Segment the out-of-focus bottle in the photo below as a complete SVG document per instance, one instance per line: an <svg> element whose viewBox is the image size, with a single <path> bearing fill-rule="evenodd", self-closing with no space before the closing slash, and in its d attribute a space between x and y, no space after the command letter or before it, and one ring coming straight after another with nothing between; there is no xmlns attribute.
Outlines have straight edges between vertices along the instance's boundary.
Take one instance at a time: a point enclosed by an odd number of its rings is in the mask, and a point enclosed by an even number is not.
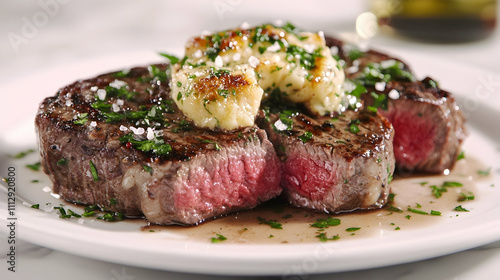
<svg viewBox="0 0 500 280"><path fill-rule="evenodd" d="M401 35L420 39L443 42L460 42L477 40L485 38L492 34L496 26L497 16L497 0L370 0L370 11L376 15L379 24L382 29L389 29L394 31Z"/></svg>

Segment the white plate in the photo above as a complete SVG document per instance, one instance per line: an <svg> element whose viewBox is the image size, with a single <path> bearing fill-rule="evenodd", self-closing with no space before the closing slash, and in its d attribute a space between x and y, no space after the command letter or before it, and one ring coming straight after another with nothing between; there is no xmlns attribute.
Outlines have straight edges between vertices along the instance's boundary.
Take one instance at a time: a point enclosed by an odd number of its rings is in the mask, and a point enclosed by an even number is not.
<svg viewBox="0 0 500 280"><path fill-rule="evenodd" d="M443 218L437 223L414 229L388 232L381 231L375 236L325 243L283 244L265 245L212 243L186 239L182 234L165 232L149 234L140 230L143 222L106 223L98 221L79 224L76 219L64 220L51 213L33 209L21 204L16 205L17 237L39 245L87 257L124 264L166 270L215 274L248 275L286 275L345 271L383 266L420 260L460 251L500 240L500 151L499 146L500 132L496 123L500 117L499 102L500 92L498 83L499 77L487 72L413 53L392 52L404 57L420 75L425 73L437 78L443 87L455 93L467 116L470 135L464 146L465 155L480 159L484 165L492 167L492 175L485 181L477 182L476 200L467 204L473 211L452 219ZM5 178L9 165L16 168L16 192L30 200L39 203L49 202L55 205L63 203L42 189L49 184L48 178L23 168L27 160L33 160L33 156L23 160L15 160L5 155L36 146L33 121L37 105L44 97L53 95L59 87L74 80L123 67L145 64L162 60L153 51L123 54L76 63L41 73L2 87L2 112L0 128L1 164L0 175ZM5 194L1 192L0 207L1 231L7 230L7 207ZM35 178L41 178L42 182L36 184L29 182Z"/></svg>

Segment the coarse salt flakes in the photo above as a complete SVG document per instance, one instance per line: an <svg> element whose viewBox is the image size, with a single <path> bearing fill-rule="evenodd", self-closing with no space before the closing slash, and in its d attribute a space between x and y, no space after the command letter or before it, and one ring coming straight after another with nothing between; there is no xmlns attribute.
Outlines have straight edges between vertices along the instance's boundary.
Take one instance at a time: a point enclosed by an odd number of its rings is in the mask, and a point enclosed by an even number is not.
<svg viewBox="0 0 500 280"><path fill-rule="evenodd" d="M118 104L114 103L113 102L112 107L113 112L117 112L120 110L120 106L119 108Z"/></svg>
<svg viewBox="0 0 500 280"><path fill-rule="evenodd" d="M90 126L94 127L98 126L97 125L96 121L92 121L90 124Z"/></svg>
<svg viewBox="0 0 500 280"><path fill-rule="evenodd" d="M155 134L153 129L150 127L148 127L147 130L147 134L146 136L148 140L151 140L155 138Z"/></svg>
<svg viewBox="0 0 500 280"><path fill-rule="evenodd" d="M141 135L144 134L145 131L144 128L141 127L137 128L136 128L132 126L129 127L129 128L133 133L137 135Z"/></svg>
<svg viewBox="0 0 500 280"><path fill-rule="evenodd" d="M215 60L215 66L221 68L219 67L223 67L223 61L221 56L217 56Z"/></svg>
<svg viewBox="0 0 500 280"><path fill-rule="evenodd" d="M116 104L120 106L124 105L124 100L120 99L117 99L116 102Z"/></svg>
<svg viewBox="0 0 500 280"><path fill-rule="evenodd" d="M120 132L121 131L125 131L123 132L130 130L128 128L122 125L119 127Z"/></svg>
<svg viewBox="0 0 500 280"><path fill-rule="evenodd" d="M201 58L202 56L202 51L198 49L193 55L194 58Z"/></svg>
<svg viewBox="0 0 500 280"><path fill-rule="evenodd" d="M394 99L398 99L400 96L399 92L397 90L393 89L388 93L389 98Z"/></svg>
<svg viewBox="0 0 500 280"><path fill-rule="evenodd" d="M67 107L71 107L73 104L71 100L67 100L65 103L65 104Z"/></svg>
<svg viewBox="0 0 500 280"><path fill-rule="evenodd" d="M116 89L120 89L120 88L125 86L128 84L125 82L120 80L116 80L116 78L114 81L109 84L109 86L116 88Z"/></svg>
<svg viewBox="0 0 500 280"><path fill-rule="evenodd" d="M386 83L384 82L379 82L375 83L375 89L378 91L384 91L386 86Z"/></svg>
<svg viewBox="0 0 500 280"><path fill-rule="evenodd" d="M250 56L248 61L250 66L253 68L255 68L259 65L260 61L257 57L253 56Z"/></svg>
<svg viewBox="0 0 500 280"><path fill-rule="evenodd" d="M96 92L98 89L98 87L96 86L92 86L90 89L91 91Z"/></svg>
<svg viewBox="0 0 500 280"><path fill-rule="evenodd" d="M97 91L97 95L100 100L105 100L106 96L106 91L103 89L98 89Z"/></svg>

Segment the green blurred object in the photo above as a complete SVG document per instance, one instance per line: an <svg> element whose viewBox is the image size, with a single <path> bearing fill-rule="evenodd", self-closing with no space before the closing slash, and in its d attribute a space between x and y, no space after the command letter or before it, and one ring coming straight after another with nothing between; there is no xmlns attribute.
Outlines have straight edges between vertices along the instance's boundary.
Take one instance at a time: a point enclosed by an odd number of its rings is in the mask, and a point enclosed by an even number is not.
<svg viewBox="0 0 500 280"><path fill-rule="evenodd" d="M492 34L495 29L497 20L497 0L370 0L370 10L376 16L378 23L382 30L391 32L395 32L401 35L418 39L441 42L463 42L483 39Z"/></svg>

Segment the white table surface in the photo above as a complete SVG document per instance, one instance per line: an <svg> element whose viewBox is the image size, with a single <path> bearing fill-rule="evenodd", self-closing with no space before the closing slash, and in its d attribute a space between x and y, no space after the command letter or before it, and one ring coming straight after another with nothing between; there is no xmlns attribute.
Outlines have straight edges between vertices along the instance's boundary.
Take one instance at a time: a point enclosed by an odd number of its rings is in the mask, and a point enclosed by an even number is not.
<svg viewBox="0 0 500 280"><path fill-rule="evenodd" d="M157 51L167 51L182 45L187 38L204 30L220 30L240 25L244 21L254 25L279 19L292 22L304 29L321 30L328 34L346 35L353 34L356 16L366 10L366 1L246 1L234 0L198 1L96 1L46 0L42 1L0 1L0 85L21 82L23 77L77 62L115 54L148 50ZM14 274L7 272L4 266L7 249L5 236L0 235L0 279L247 279L251 277L197 275L147 269L93 260L37 246L18 239L19 271ZM500 264L500 241L485 246L429 260L368 270L308 276L308 279L492 279L498 276ZM500 74L500 33L497 28L496 34L485 40L459 44L444 44L426 43L380 34L368 41L371 46L387 49L401 49L418 52L484 69L496 75ZM22 37L14 42L12 33ZM262 277L258 279L278 279L282 277ZM1 92L2 97L8 93Z"/></svg>

